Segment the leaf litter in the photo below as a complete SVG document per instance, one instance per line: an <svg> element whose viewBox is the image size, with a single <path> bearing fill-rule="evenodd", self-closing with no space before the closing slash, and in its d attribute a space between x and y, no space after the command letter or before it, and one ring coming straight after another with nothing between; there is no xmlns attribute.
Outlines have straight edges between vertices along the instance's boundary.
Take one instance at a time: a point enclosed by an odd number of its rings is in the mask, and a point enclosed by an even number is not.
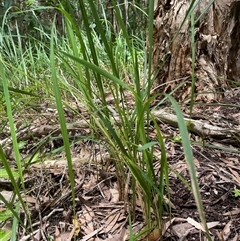
<svg viewBox="0 0 240 241"><path fill-rule="evenodd" d="M25 145L21 150L23 158L27 158L36 148L35 142L48 136L55 137L52 141L44 143L41 148L41 154L50 153L43 162L32 164L24 175L26 190L25 199L28 203L32 224L29 230L31 234L26 234L23 228L19 227L18 239L22 241L27 240L33 240L37 241L46 240L50 236L56 241L71 241L74 237L78 240L114 240L121 241L128 240L130 234L128 224L128 211L119 191L115 168L112 164L111 157L102 145L79 139L89 134L89 129L81 126L83 120L77 120L75 125L70 125L73 121L74 114L66 110L71 142L78 140L72 147L73 161L73 170L75 178L76 212L74 217L66 159L61 151L52 160L54 150L61 148L62 142L57 122L57 116L55 110L48 105L44 106L41 105L42 117L37 117L31 121L34 115L30 114L27 130L18 123L20 127L18 136L19 140L25 141ZM208 143L216 143L216 147L199 145L201 138L192 132L190 136L192 140L199 143L192 145L195 164L207 222L214 240L229 240L234 241L240 239L240 198L233 195L233 191L240 188L240 155L218 147L226 147L226 141L205 137ZM188 188L178 179L179 174L190 184L188 168L184 158L183 151L180 143L172 138L166 138L165 143L170 169L169 175L171 199L172 219L169 219L169 214L164 211L164 225L160 231L157 227L150 232L150 241L155 241L160 239L169 240L202 240L204 229L199 220L197 209L193 196ZM210 107L203 109L195 108L194 113L198 114L198 118L208 122L207 115L211 116L213 110L218 119L217 126L223 126L220 115L231 120L231 127L239 128L239 115L234 108L226 110L221 107L216 109ZM135 235L145 228L141 200L137 200L136 217L132 225ZM160 120L159 124L164 136L169 137L179 136L178 129ZM6 131L1 143L5 145L9 160L13 160ZM1 180L1 193L9 192L7 198L13 191L11 185ZM155 149L155 171L159 173L160 165L158 159L161 150ZM156 134L154 128L151 134L153 141ZM230 150L236 142L231 143L227 146ZM146 236L142 235L138 240L146 240ZM131 190L127 188L128 196L132 195ZM21 218L25 220L25 214L21 212ZM234 145L234 149L239 151L239 146ZM34 136L29 134L32 129ZM215 122L209 119L209 124ZM236 103L240 99L236 97ZM3 203L1 208L5 208Z"/></svg>

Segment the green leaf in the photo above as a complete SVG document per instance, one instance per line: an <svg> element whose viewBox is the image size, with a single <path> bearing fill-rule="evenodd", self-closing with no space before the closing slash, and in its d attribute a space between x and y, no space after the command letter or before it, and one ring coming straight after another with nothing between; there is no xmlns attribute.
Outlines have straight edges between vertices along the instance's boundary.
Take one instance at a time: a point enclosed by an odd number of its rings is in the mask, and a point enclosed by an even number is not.
<svg viewBox="0 0 240 241"><path fill-rule="evenodd" d="M234 188L233 193L235 198L240 197L240 190L236 188Z"/></svg>
<svg viewBox="0 0 240 241"><path fill-rule="evenodd" d="M0 230L0 240L3 241L8 241L10 237L11 233L11 231L5 231L1 229Z"/></svg>
<svg viewBox="0 0 240 241"><path fill-rule="evenodd" d="M155 145L156 144L158 144L158 142L154 141L150 142L149 142L143 145L138 148L138 151L142 151L147 149Z"/></svg>
<svg viewBox="0 0 240 241"><path fill-rule="evenodd" d="M12 217L13 217L13 215L11 211L7 209L8 210L4 210L0 212L0 221L5 221ZM1 241L1 237L0 239Z"/></svg>
<svg viewBox="0 0 240 241"><path fill-rule="evenodd" d="M0 178L4 178L9 179L9 177L8 172L4 169L0 169ZM11 171L13 175L13 177L18 178L19 177L19 173L12 171Z"/></svg>
<svg viewBox="0 0 240 241"><path fill-rule="evenodd" d="M18 143L18 147L19 149L23 149L26 143L25 141L21 141L19 142Z"/></svg>
<svg viewBox="0 0 240 241"><path fill-rule="evenodd" d="M21 94L23 94L35 97L41 97L37 95L30 92L15 88L9 87L8 88L9 91ZM3 92L3 86L4 85L0 84L0 92Z"/></svg>

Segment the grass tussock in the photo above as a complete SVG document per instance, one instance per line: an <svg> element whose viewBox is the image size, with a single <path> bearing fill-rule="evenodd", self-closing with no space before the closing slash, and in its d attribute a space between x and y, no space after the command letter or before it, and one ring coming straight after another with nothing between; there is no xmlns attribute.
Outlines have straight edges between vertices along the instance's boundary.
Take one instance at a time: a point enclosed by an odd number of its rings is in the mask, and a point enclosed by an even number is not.
<svg viewBox="0 0 240 241"><path fill-rule="evenodd" d="M80 115L83 120L87 122L91 135L91 141L104 143L104 147L108 152L115 167L121 200L128 202L129 224L135 219L136 202L141 200L147 231L157 226L161 230L163 226L163 213L166 209L171 218L171 205L165 200L171 200L169 189L169 169L164 139L156 119L151 112L151 102L163 92L153 96L150 94L154 83L154 77L158 70L153 70L151 61L153 52L153 17L154 10L153 1L149 1L148 12L148 33L147 53L145 46L145 40L130 34L123 19L119 6L113 1L112 6L120 30L114 33L114 40L111 23L105 18L100 18L94 2L89 0L87 9L83 1L79 1L79 10L82 16L83 28L79 28L77 20L62 5L58 10L63 14L66 34L59 37L53 21L53 25L50 35L40 31L46 41L31 39L22 46L22 36L18 33L15 41L13 36L3 33L1 40L0 73L2 81L0 87L2 93L1 102L3 107L1 111L1 132L7 125L10 131L16 167L16 172L10 165L0 144L0 158L5 174L14 187L15 193L9 202L0 194L0 199L8 209L5 213L1 212L1 216L12 221L12 232L5 232L2 237L11 237L11 240L17 240L18 225L25 226L19 215L21 209L28 216L28 223L31 223L31 216L24 198L26 191L24 175L33 162L38 162L36 156L38 151L34 152L28 160L23 160L20 153L21 146L18 141L16 122L16 113L30 112L38 106L46 102L56 105L63 143L62 149L64 149L68 165L68 173L72 193L73 207L75 207L74 175L73 170L71 148L72 144L69 138L66 116L64 110L71 107L74 103L80 103L83 114L75 112L74 115ZM177 114L184 152L191 176L192 191L195 197L201 221L206 224L197 181L191 146L186 126L179 107L174 99L170 96L166 96L170 101ZM186 15L187 19L192 14L195 6L191 5ZM128 187L132 191L130 199L126 189L126 179ZM154 168L157 162L161 168L158 173ZM150 138L153 128L156 133L155 139ZM94 28L89 21L90 15L94 22ZM155 155L156 148L160 151L160 156ZM194 58L194 44L193 46L193 60ZM41 141L35 145L41 145Z"/></svg>

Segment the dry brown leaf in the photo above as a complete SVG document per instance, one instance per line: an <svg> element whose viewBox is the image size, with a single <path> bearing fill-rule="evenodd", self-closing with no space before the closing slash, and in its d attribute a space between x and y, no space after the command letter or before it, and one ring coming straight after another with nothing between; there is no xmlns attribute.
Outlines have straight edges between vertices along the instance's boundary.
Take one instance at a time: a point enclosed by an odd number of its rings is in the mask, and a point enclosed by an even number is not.
<svg viewBox="0 0 240 241"><path fill-rule="evenodd" d="M227 212L223 214L223 216L227 216L231 215L229 216L238 215L240 212L240 208L237 208L232 211Z"/></svg>
<svg viewBox="0 0 240 241"><path fill-rule="evenodd" d="M28 203L36 204L37 202L36 198L30 196L26 196L25 199Z"/></svg>
<svg viewBox="0 0 240 241"><path fill-rule="evenodd" d="M9 203L11 199L13 194L13 191L10 191L2 190L1 193L4 198L5 198Z"/></svg>
<svg viewBox="0 0 240 241"><path fill-rule="evenodd" d="M100 227L100 228L96 230L91 233L88 234L83 237L82 237L81 241L86 241L93 237L103 229L103 227Z"/></svg>
<svg viewBox="0 0 240 241"><path fill-rule="evenodd" d="M117 184L116 185L115 183L114 188L110 188L110 191L109 189L111 196L111 202L114 202L115 203L119 201L119 192L116 186Z"/></svg>
<svg viewBox="0 0 240 241"><path fill-rule="evenodd" d="M161 233L160 229L154 229L149 235L149 241L156 241L160 239L161 237Z"/></svg>
<svg viewBox="0 0 240 241"><path fill-rule="evenodd" d="M84 205L85 208L91 217L95 217L95 215L92 209L93 208L88 207L90 206Z"/></svg>
<svg viewBox="0 0 240 241"><path fill-rule="evenodd" d="M80 153L79 158L83 160L87 160L91 158L91 154L88 149L89 148L84 147L86 146L84 144L81 149L79 155Z"/></svg>
<svg viewBox="0 0 240 241"><path fill-rule="evenodd" d="M164 236L164 235L173 222L177 219L176 218L172 218L172 219L166 222L163 227L162 232L162 236ZM186 220L182 220L180 221L184 221Z"/></svg>
<svg viewBox="0 0 240 241"><path fill-rule="evenodd" d="M222 235L225 241L226 240L229 238L229 237L231 233L231 229L232 221L230 220L225 226L223 230L222 231Z"/></svg>
<svg viewBox="0 0 240 241"><path fill-rule="evenodd" d="M219 221L214 221L216 222L207 222L207 226L209 230L210 229L218 225L219 225Z"/></svg>
<svg viewBox="0 0 240 241"><path fill-rule="evenodd" d="M194 157L194 163L197 168L200 168L200 164L197 158Z"/></svg>
<svg viewBox="0 0 240 241"><path fill-rule="evenodd" d="M98 185L99 189L99 190L104 198L109 201L110 201L111 197L111 192L110 194L109 188L106 184L105 186L105 183L102 183Z"/></svg>
<svg viewBox="0 0 240 241"><path fill-rule="evenodd" d="M73 236L74 236L74 229L72 229L71 233L70 231L68 232L62 232L60 235L60 240L58 241L71 241Z"/></svg>
<svg viewBox="0 0 240 241"><path fill-rule="evenodd" d="M41 230L39 229L34 236L33 240L36 241L40 241L42 237L41 232Z"/></svg>
<svg viewBox="0 0 240 241"><path fill-rule="evenodd" d="M187 218L187 222L199 230L200 230L204 232L205 232L205 230L202 224L201 224L193 219L189 217Z"/></svg>
<svg viewBox="0 0 240 241"><path fill-rule="evenodd" d="M123 226L125 226L125 225L127 221L127 220L126 218L124 222L119 222L119 218L118 221L114 227L112 228L111 233L114 234L119 233L119 230L122 230Z"/></svg>
<svg viewBox="0 0 240 241"><path fill-rule="evenodd" d="M87 227L89 231L90 232L94 231L94 226L92 220L92 216L87 212L85 212L85 216Z"/></svg>
<svg viewBox="0 0 240 241"><path fill-rule="evenodd" d="M116 221L117 223L119 217L121 213L117 213L117 214L111 217L110 216L106 223L105 228L106 233L110 232L116 224Z"/></svg>
<svg viewBox="0 0 240 241"><path fill-rule="evenodd" d="M61 239L60 232L57 227L55 228L54 241L63 241Z"/></svg>
<svg viewBox="0 0 240 241"><path fill-rule="evenodd" d="M237 233L232 240L233 241L238 241L239 239L238 240L239 236Z"/></svg>
<svg viewBox="0 0 240 241"><path fill-rule="evenodd" d="M189 216L187 219L187 222L194 226L196 229L201 230L204 232L205 232L205 228L204 227L201 223L197 222L191 218ZM217 221L213 222L208 222L207 224L207 228L210 229L218 225L220 223Z"/></svg>
<svg viewBox="0 0 240 241"><path fill-rule="evenodd" d="M180 238L185 237L192 231L196 229L189 223L185 222L186 223L183 223L172 226L172 229L175 234L176 235Z"/></svg>
<svg viewBox="0 0 240 241"><path fill-rule="evenodd" d="M239 173L229 167L230 172L232 173L238 182L239 184L240 182L240 176L237 174Z"/></svg>
<svg viewBox="0 0 240 241"><path fill-rule="evenodd" d="M184 173L182 172L188 170L188 167L186 162L184 161L180 161L176 163L172 165L171 164L171 168L175 170L176 171L178 172L176 173ZM175 177L176 178L177 178L176 174L171 172L171 176Z"/></svg>
<svg viewBox="0 0 240 241"><path fill-rule="evenodd" d="M127 238L127 230L124 228L123 228L120 233L114 235L107 239L105 240L108 241L125 241Z"/></svg>
<svg viewBox="0 0 240 241"><path fill-rule="evenodd" d="M107 211L108 214L104 222L107 226L111 221L112 223L112 221L114 218L116 213L120 212L120 209L113 209L112 211L108 210Z"/></svg>

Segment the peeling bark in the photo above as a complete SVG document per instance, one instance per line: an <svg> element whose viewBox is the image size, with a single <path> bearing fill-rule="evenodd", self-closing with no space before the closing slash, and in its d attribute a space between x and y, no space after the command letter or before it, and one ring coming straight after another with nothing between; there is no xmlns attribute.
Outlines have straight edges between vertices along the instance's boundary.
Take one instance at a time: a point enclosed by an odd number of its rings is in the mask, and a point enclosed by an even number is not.
<svg viewBox="0 0 240 241"><path fill-rule="evenodd" d="M195 47L196 53L195 72L196 82L195 86L196 100L208 102L215 100L219 100L221 96L220 92L223 92L228 86L227 79L237 81L240 79L240 62L239 58L240 52L240 1L233 1L219 0L214 2L205 14L198 22L195 26ZM185 22L173 43L171 42L181 25L190 4L190 0L164 0L166 1L159 0L155 12L153 65L161 70L158 72L156 84L160 86L160 91L170 92L184 81L183 87L175 93L175 97L180 100L186 100L189 96L191 92L191 68L192 62L191 58L190 19ZM201 0L195 11L195 20L200 16L210 1L211 0Z"/></svg>

